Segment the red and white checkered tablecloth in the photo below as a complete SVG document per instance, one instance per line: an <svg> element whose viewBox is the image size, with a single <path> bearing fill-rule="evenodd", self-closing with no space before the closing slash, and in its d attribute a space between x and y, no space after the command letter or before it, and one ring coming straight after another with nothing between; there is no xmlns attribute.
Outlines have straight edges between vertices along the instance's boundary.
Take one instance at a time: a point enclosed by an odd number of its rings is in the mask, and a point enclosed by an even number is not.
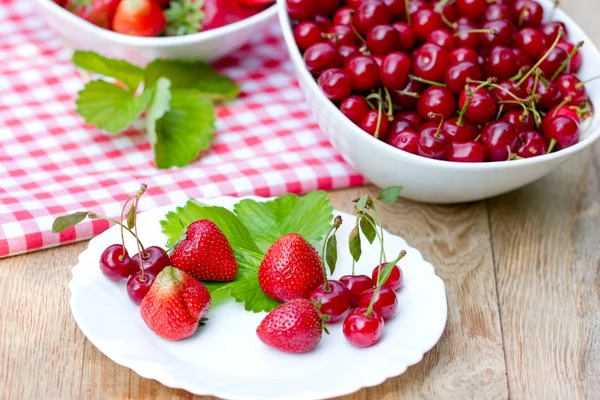
<svg viewBox="0 0 600 400"><path fill-rule="evenodd" d="M301 193L316 189L329 189L364 184L364 178L345 163L318 128L298 88L285 48L276 28L217 64L217 68L241 84L243 94L240 99L219 109L216 138L211 149L198 161L183 169L157 170L153 163L153 153L141 130L131 129L115 138L85 124L74 112L74 98L84 82L70 62L70 54L60 37L47 26L34 11L31 2L24 0L0 1L0 257L36 250L88 238L108 228L108 222L98 220L85 222L60 234L51 234L51 225L56 216L80 210L88 210L114 217L119 216L121 204L144 182L150 187L139 205L142 210L172 203L182 203L189 197L207 198L222 195L250 195L273 196L288 192Z"/></svg>

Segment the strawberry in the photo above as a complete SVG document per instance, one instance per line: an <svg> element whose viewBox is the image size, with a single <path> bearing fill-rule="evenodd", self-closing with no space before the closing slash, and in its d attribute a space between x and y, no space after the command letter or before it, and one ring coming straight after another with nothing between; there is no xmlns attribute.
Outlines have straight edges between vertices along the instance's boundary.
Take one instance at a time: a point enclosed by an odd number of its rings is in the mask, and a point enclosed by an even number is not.
<svg viewBox="0 0 600 400"><path fill-rule="evenodd" d="M321 260L315 248L300 235L295 233L291 233L283 236L273 243L264 256L258 271L258 280L261 288L268 296L281 301L288 301L307 297L312 289L324 280L323 270L321 266Z"/></svg>
<svg viewBox="0 0 600 400"><path fill-rule="evenodd" d="M114 31L124 34L136 36L158 36L164 31L166 24L165 17L161 8L158 4L151 0L122 0L117 7L114 17L112 27Z"/></svg>
<svg viewBox="0 0 600 400"><path fill-rule="evenodd" d="M318 312L317 308L311 301L304 299L297 299L281 305L276 308L267 315L261 322L257 328L257 335L262 342L269 346L288 353L304 353L310 351L320 342L324 328L324 324L325 318Z"/></svg>
<svg viewBox="0 0 600 400"><path fill-rule="evenodd" d="M255 11L244 8L235 0L173 0L165 12L168 23L166 33L169 35L185 35L216 28L239 21L255 13Z"/></svg>
<svg viewBox="0 0 600 400"><path fill-rule="evenodd" d="M149 328L159 336L168 340L180 340L188 337L195 333L202 318L210 307L211 299L210 294L206 287L185 272L172 267L165 267L157 276L149 291L143 299L140 306L141 317Z"/></svg>
<svg viewBox="0 0 600 400"><path fill-rule="evenodd" d="M197 279L201 281L230 281L234 279L238 269L236 260L232 248L224 234L212 221L204 219L194 222L187 227L184 238L176 244L170 256L171 264L176 267L190 274Z"/></svg>
<svg viewBox="0 0 600 400"><path fill-rule="evenodd" d="M73 13L86 20L100 27L107 29L111 29L112 25L112 21L118 6L121 0L69 0L64 2L66 8Z"/></svg>

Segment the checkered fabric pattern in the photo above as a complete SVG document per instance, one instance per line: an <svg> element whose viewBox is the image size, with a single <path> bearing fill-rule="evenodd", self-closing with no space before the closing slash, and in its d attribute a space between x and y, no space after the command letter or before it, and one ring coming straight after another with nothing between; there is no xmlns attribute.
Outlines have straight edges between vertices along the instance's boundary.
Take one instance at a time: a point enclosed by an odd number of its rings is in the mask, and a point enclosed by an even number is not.
<svg viewBox="0 0 600 400"><path fill-rule="evenodd" d="M135 127L113 138L86 124L74 112L74 101L77 91L83 87L83 81L70 61L70 52L65 49L62 39L42 21L27 0L0 1L0 257L31 251L89 238L107 229L109 224L102 220L87 221L60 234L51 234L51 224L58 215L87 209L113 218L119 216L121 204L145 182L150 187L140 203L141 211L167 204L184 202L189 197L208 198L220 195L246 195L275 196L286 192L301 193L316 189L330 189L363 184L365 179L343 161L318 128L298 88L285 48L276 28L217 64L217 68L241 84L243 94L240 99L219 109L216 138L211 149L196 162L183 169L157 170L153 163L153 153L141 130Z"/></svg>

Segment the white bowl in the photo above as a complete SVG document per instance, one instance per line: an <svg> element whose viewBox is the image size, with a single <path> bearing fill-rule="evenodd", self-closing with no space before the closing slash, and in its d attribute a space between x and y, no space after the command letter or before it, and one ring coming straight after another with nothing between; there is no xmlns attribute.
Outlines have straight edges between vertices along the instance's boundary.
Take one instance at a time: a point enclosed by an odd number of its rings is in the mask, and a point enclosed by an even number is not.
<svg viewBox="0 0 600 400"><path fill-rule="evenodd" d="M69 43L75 50L92 50L107 57L124 59L141 66L157 58L199 60L208 62L218 59L234 51L246 43L259 32L265 29L275 19L276 9L274 5L246 19L218 28L184 36L170 37L139 37L121 34L98 27L80 18L49 0L33 0L39 13L51 27L58 31Z"/></svg>
<svg viewBox="0 0 600 400"><path fill-rule="evenodd" d="M302 90L321 129L350 165L359 170L368 180L381 187L396 185L404 186L402 197L418 201L432 203L456 203L480 200L508 192L528 184L544 176L595 142L600 136L600 117L595 116L582 125L584 132L579 143L572 147L548 155L529 159L489 163L467 164L434 160L411 154L395 148L367 134L345 117L323 93L305 66L302 56L295 43L284 0L277 0L279 16L284 39ZM562 10L556 10L554 18L566 24L571 42L586 41L582 50L584 61L579 76L586 79L597 75L597 67L600 63L600 54L593 43L575 23ZM595 82L586 86L593 103L600 106L600 86ZM547 16L552 4L546 0L537 0L544 6Z"/></svg>

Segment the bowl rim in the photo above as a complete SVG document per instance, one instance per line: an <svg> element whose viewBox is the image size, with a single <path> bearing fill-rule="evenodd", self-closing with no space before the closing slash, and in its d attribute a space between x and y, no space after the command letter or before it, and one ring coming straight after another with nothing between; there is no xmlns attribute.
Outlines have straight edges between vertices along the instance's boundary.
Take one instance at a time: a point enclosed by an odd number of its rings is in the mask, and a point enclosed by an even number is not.
<svg viewBox="0 0 600 400"><path fill-rule="evenodd" d="M395 157L404 158L416 164L421 164L430 167L444 167L456 170L468 170L475 171L517 168L560 160L573 155L590 146L600 138L600 127L575 145L563 150L537 157L514 160L509 160L496 162L466 163L433 159L410 153L394 147L366 133L343 114L332 101L326 97L304 64L303 58L298 47L295 42L291 26L291 21L287 12L285 0L277 0L278 14L283 37L297 74L300 74L304 81L308 82L309 90L315 96L319 97L325 104L327 112L331 112L343 125L342 129L350 131L361 142L375 146L378 151L387 152L389 157ZM570 32L585 42L587 47L582 48L582 53L593 53L596 59L600 60L600 52L593 42L570 16L561 9L557 7L555 16L567 23ZM546 10L553 5L547 0L538 0ZM596 112L589 122L590 126L600 117Z"/></svg>
<svg viewBox="0 0 600 400"><path fill-rule="evenodd" d="M177 36L155 37L142 37L123 34L99 27L75 15L51 0L33 0L38 5L57 15L65 21L74 25L78 28L85 30L105 40L125 45L141 47L167 47L195 43L209 40L225 36L237 31L253 25L263 22L276 15L277 11L277 7L275 3L258 13L239 21L216 28L187 35Z"/></svg>

